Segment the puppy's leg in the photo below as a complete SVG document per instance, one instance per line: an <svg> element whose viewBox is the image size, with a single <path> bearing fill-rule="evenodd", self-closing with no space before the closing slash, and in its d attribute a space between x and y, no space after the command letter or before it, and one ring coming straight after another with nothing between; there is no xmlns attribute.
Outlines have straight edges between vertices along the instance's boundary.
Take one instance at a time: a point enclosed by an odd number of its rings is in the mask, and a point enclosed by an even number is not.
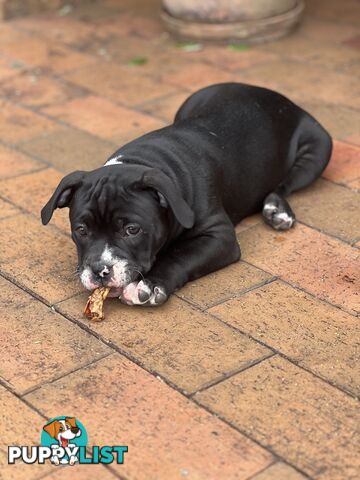
<svg viewBox="0 0 360 480"><path fill-rule="evenodd" d="M326 167L330 159L332 148L332 143L331 138L325 130L311 117L307 115L303 119L300 129L295 162L288 173L286 177L276 189L265 198L262 213L266 222L270 224L275 230L285 230L291 228L295 222L295 216L289 204L285 199L286 196L311 184L319 177Z"/></svg>
<svg viewBox="0 0 360 480"><path fill-rule="evenodd" d="M121 300L130 305L160 305L168 299L169 295L189 281L198 278L235 262L240 259L240 250L232 224L227 221L198 235L176 243L159 258L152 269L145 278L139 282L135 282L124 288Z"/></svg>

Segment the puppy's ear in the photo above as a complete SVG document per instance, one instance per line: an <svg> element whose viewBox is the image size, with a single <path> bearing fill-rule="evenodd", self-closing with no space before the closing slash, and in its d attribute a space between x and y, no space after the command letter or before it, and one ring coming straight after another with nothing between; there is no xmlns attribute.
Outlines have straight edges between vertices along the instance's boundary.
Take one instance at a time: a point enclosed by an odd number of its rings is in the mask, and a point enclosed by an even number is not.
<svg viewBox="0 0 360 480"><path fill-rule="evenodd" d="M43 427L43 430L51 436L52 438L56 438L59 431L60 422L58 420L54 420L54 421L48 424Z"/></svg>
<svg viewBox="0 0 360 480"><path fill-rule="evenodd" d="M76 420L74 417L67 417L65 418L65 422L66 422L72 426L70 427L77 427Z"/></svg>
<svg viewBox="0 0 360 480"><path fill-rule="evenodd" d="M177 219L181 225L188 229L194 225L195 214L183 197L177 187L165 173L158 169L152 169L146 172L145 172L140 182L140 186L143 188L151 188L157 191L159 197L160 203L163 207L169 206Z"/></svg>
<svg viewBox="0 0 360 480"><path fill-rule="evenodd" d="M41 218L43 225L48 224L51 218L53 213L56 208L63 208L69 206L71 200L73 195L77 188L81 185L84 178L87 172L81 171L76 171L64 177L59 184L52 196L47 203L43 208L41 212Z"/></svg>

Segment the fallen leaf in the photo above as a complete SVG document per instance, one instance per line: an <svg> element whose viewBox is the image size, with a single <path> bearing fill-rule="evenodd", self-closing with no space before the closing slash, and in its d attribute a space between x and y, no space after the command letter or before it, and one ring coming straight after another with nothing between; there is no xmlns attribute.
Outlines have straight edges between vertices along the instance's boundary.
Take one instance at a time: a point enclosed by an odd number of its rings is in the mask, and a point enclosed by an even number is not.
<svg viewBox="0 0 360 480"><path fill-rule="evenodd" d="M149 60L145 57L136 57L130 60L129 60L127 64L130 66L140 66L145 65L148 61Z"/></svg>
<svg viewBox="0 0 360 480"><path fill-rule="evenodd" d="M235 51L245 51L250 49L249 45L243 44L230 44L226 47L229 49Z"/></svg>
<svg viewBox="0 0 360 480"><path fill-rule="evenodd" d="M194 52L202 50L203 46L203 45L199 43L189 42L178 42L175 47L183 50L187 52Z"/></svg>

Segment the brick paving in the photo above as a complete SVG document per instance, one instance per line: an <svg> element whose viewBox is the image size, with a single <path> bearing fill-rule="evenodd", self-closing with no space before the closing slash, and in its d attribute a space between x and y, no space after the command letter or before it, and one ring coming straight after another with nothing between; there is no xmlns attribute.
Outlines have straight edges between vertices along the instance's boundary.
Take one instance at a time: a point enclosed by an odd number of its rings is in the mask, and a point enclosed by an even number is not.
<svg viewBox="0 0 360 480"><path fill-rule="evenodd" d="M0 359L0 479L75 479L171 480L175 479L254 480L354 480L359 477L359 415L360 375L359 328L360 168L358 3L353 0L310 0L302 26L290 36L275 43L240 49L209 45L190 53L166 34L158 18L156 0L110 0L85 3L64 16L53 13L14 20L0 25ZM289 198L299 220L292 232L277 232L264 225L259 214L245 220L236 228L243 255L241 262L185 286L163 306L156 309L127 307L112 299L107 302L107 319L102 323L89 323L81 314L87 296L75 275L76 253L70 237L66 210L56 211L52 224L45 228L40 225L39 212L63 174L76 169L96 169L121 143L170 122L177 108L190 92L207 84L228 80L250 82L280 90L316 116L335 138L333 158L321 181ZM77 467L59 470L50 465L7 465L5 453L9 444L37 444L42 426L49 418L66 413L78 417L87 427L91 444L130 445L124 465Z"/></svg>

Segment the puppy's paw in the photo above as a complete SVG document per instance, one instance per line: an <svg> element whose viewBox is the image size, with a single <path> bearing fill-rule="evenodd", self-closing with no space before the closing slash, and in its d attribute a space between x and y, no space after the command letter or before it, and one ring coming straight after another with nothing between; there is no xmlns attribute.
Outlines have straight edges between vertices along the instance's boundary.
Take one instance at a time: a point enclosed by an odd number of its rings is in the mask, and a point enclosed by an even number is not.
<svg viewBox="0 0 360 480"><path fill-rule="evenodd" d="M157 306L163 304L167 300L168 296L163 286L154 284L148 280L140 280L142 281L132 283L125 287L120 298L122 302L131 305L153 306Z"/></svg>
<svg viewBox="0 0 360 480"><path fill-rule="evenodd" d="M264 202L262 213L266 223L270 225L276 230L288 230L294 225L295 221L295 215L287 201L276 194L272 193L267 196Z"/></svg>

